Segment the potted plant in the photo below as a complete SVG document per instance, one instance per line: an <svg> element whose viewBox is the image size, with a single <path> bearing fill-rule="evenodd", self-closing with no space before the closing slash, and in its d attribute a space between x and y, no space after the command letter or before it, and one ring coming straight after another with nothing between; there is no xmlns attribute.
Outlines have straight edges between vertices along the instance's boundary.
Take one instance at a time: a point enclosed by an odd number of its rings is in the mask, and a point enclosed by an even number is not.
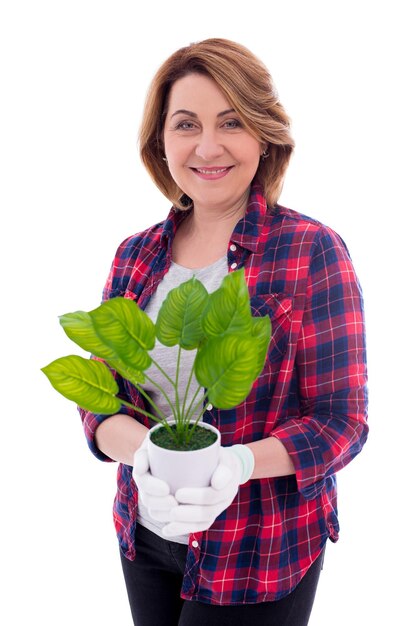
<svg viewBox="0 0 417 626"><path fill-rule="evenodd" d="M174 457L184 466L183 475L192 481L192 486L205 486L217 463L220 435L217 429L200 421L209 403L220 409L231 409L245 400L264 365L271 334L270 317L252 317L248 290L243 269L226 275L217 291L209 294L201 282L194 277L169 292L161 307L155 325L133 300L117 297L103 303L91 312L78 311L61 316L60 323L69 338L97 358L89 359L73 354L59 358L42 369L56 390L85 409L95 413L116 414L123 404L149 417L157 423L148 433L148 449L152 474L168 480L171 485L175 482ZM171 415L164 416L143 387L148 377L145 370L154 362L174 391L172 403L164 389L159 387L170 407ZM135 406L118 396L118 386L109 368L113 369L138 389L153 412ZM164 345L177 350L177 366L175 379L168 376L161 365L152 360L152 354L156 339ZM196 350L194 363L186 385L186 391L181 401L179 394L182 350ZM200 387L191 399L188 393L193 373ZM202 454L206 476L200 476L195 457ZM164 476L164 461L159 461L159 454L167 458L168 467ZM180 476L176 484L187 486Z"/></svg>

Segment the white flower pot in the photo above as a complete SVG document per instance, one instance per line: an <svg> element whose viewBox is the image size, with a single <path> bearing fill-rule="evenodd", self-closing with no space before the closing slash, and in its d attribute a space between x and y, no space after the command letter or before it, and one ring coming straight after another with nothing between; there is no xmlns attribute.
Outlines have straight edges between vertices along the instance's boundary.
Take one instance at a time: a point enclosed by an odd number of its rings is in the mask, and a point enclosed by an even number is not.
<svg viewBox="0 0 417 626"><path fill-rule="evenodd" d="M151 433L164 426L158 424L150 429L147 435L148 439L148 455L151 474L165 481L169 484L171 493L174 494L178 488L185 487L202 487L209 486L211 477L218 464L220 447L220 433L217 428L209 424L200 421L198 425L217 433L217 438L215 442L209 446L198 450L184 451L171 450L160 447L154 444L151 439Z"/></svg>

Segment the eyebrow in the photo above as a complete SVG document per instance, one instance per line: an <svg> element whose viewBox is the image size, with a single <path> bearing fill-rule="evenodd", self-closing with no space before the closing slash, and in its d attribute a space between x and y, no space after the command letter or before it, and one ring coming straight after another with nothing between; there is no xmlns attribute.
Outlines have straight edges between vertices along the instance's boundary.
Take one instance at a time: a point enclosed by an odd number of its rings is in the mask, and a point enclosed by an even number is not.
<svg viewBox="0 0 417 626"><path fill-rule="evenodd" d="M175 116L179 114L184 114L189 116L193 118L197 118L198 116L197 114L191 111L183 109L179 109L172 114L171 119ZM226 110L221 112L217 114L218 118L230 113L235 113L235 109L228 109Z"/></svg>

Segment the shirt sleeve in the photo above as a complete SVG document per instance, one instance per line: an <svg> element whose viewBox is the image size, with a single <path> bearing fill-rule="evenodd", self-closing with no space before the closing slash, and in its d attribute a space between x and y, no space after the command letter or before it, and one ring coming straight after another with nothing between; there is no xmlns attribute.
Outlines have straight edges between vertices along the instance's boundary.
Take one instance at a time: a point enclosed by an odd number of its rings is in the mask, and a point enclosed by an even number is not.
<svg viewBox="0 0 417 626"><path fill-rule="evenodd" d="M110 415L96 414L78 407L87 441L89 448L96 458L103 461L112 462L113 460L102 452L96 445L95 436L98 426L105 420L112 416ZM112 264L103 292L102 301L103 302L116 295L120 295L115 287L118 270L119 250ZM132 401L127 389L127 381L111 368L110 370L115 379L119 389L118 397L132 403ZM138 414L131 408L122 405L118 413L126 414L138 420ZM139 407L145 408L143 401L139 394L135 394L134 404ZM93 359L97 357L92 356Z"/></svg>
<svg viewBox="0 0 417 626"><path fill-rule="evenodd" d="M100 461L112 462L113 460L102 452L96 445L95 434L99 425L106 419L107 419L113 415L96 414L78 407L87 441L90 450ZM125 389L125 382L123 378L113 370L110 370L115 378L119 388L119 393L117 394L119 398L131 401L127 395ZM118 413L129 415L137 420L137 415L134 410L122 405ZM135 404L139 406L140 402L137 398Z"/></svg>
<svg viewBox="0 0 417 626"><path fill-rule="evenodd" d="M367 438L367 376L364 319L362 292L347 250L342 240L330 229L322 227L317 236L311 258L301 330L298 338L294 373L296 377L299 396L299 416L288 419L271 433L284 444L294 464L299 492L307 499L317 497L324 487L326 478L341 469L360 452Z"/></svg>

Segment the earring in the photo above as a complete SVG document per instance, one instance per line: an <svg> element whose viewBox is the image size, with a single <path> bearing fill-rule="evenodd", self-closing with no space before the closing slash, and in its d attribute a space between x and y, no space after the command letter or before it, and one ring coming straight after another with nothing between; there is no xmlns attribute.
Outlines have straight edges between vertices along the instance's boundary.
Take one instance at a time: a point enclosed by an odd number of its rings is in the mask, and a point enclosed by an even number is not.
<svg viewBox="0 0 417 626"><path fill-rule="evenodd" d="M167 162L167 158L166 157L162 157L162 160L165 162Z"/></svg>
<svg viewBox="0 0 417 626"><path fill-rule="evenodd" d="M181 198L180 196L180 201L181 205L185 208L189 208L192 206L193 202L191 198L186 194L182 194Z"/></svg>
<svg viewBox="0 0 417 626"><path fill-rule="evenodd" d="M269 156L269 152L265 149L262 153L261 156L262 160L266 160Z"/></svg>

